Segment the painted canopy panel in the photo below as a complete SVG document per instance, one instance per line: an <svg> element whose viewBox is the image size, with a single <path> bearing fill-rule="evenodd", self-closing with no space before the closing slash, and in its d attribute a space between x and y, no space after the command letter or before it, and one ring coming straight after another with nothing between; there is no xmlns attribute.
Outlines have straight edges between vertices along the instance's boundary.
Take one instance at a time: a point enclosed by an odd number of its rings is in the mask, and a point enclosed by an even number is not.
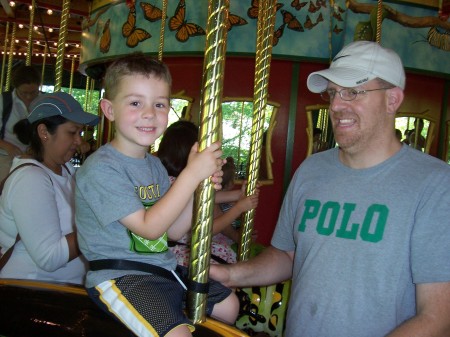
<svg viewBox="0 0 450 337"><path fill-rule="evenodd" d="M372 0L335 0L333 7L328 0L279 0L277 4L273 53L273 58L308 59L318 59L326 61L336 54L342 46L356 39L374 39L376 32L376 10L377 2ZM83 23L82 51L81 62L84 67L95 64L106 62L118 56L137 51L156 55L159 51L162 13L162 0L133 1L107 0L96 1L89 19ZM383 13L381 44L398 52L407 68L450 75L450 23L447 16L439 16L437 8L421 7L385 2ZM164 30L164 44L163 55L203 55L208 11L208 0L168 0L167 15ZM227 53L250 55L255 53L257 21L259 0L230 0L230 13L227 23Z"/></svg>

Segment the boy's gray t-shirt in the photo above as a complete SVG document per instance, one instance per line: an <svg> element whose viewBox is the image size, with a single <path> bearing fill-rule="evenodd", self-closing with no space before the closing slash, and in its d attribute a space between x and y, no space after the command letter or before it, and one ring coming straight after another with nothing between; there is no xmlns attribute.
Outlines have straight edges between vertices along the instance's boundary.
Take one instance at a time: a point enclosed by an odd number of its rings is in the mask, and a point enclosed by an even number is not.
<svg viewBox="0 0 450 337"><path fill-rule="evenodd" d="M150 207L164 195L170 186L169 178L166 170L158 158L149 154L143 159L132 158L124 155L113 148L110 144L106 144L93 153L77 171L75 200L76 204L76 223L78 231L78 242L81 251L89 261L101 259L121 259L145 262L172 270L176 268L176 258L168 248L166 235L157 240L151 241L138 237L118 221L144 207ZM131 273L128 271L120 271L103 270L87 273L86 287L92 287L104 281Z"/></svg>
<svg viewBox="0 0 450 337"><path fill-rule="evenodd" d="M311 337L323 336L332 337L366 337L383 336L416 314L415 293L415 283L450 282L450 167L444 162L404 145L396 155L375 167L357 170L346 167L339 162L337 149L316 154L304 161L297 171L286 194L272 241L273 246L284 251L295 251L292 287L288 312L286 336Z"/></svg>

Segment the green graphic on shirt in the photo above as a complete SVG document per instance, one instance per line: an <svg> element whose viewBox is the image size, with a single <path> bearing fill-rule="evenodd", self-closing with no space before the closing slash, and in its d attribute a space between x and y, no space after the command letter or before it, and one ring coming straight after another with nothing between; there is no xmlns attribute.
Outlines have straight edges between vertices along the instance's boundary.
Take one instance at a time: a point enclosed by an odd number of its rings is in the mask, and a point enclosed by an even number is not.
<svg viewBox="0 0 450 337"><path fill-rule="evenodd" d="M164 252L168 250L168 237L166 232L159 238L155 240L149 240L142 237L134 233L127 229L128 234L130 237L130 250L137 253L141 254L158 253ZM147 209L152 206L153 206L155 202L147 203L143 202L145 209Z"/></svg>
<svg viewBox="0 0 450 337"><path fill-rule="evenodd" d="M156 240L149 240L141 237L135 234L128 230L128 234L130 235L130 250L134 252L142 254L155 253L159 253L164 252L168 250L168 243L167 232L162 236Z"/></svg>
<svg viewBox="0 0 450 337"><path fill-rule="evenodd" d="M298 231L305 232L307 225L316 223L316 232L321 235L327 236L334 235L339 238L357 240L359 236L363 241L376 243L382 240L388 217L389 211L386 205L374 204L370 205L365 212L365 216L362 223L354 223L351 217L358 204L350 203L345 203L342 205L334 201L329 201L323 204L318 200L306 200L304 205L305 209L300 223L298 226Z"/></svg>

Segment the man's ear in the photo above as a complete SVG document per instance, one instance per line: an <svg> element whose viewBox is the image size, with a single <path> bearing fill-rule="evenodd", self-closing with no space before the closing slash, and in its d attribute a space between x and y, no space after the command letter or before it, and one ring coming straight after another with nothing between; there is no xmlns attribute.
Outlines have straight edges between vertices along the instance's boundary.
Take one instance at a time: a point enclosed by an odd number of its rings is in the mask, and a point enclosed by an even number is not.
<svg viewBox="0 0 450 337"><path fill-rule="evenodd" d="M395 114L399 108L404 98L404 92L401 88L397 87L393 87L395 88L389 89L387 91L387 96L388 96L387 100L387 104L388 112L392 114Z"/></svg>
<svg viewBox="0 0 450 337"><path fill-rule="evenodd" d="M103 98L100 102L100 106L102 110L103 113L108 120L113 121L114 121L114 117L113 104L107 99Z"/></svg>

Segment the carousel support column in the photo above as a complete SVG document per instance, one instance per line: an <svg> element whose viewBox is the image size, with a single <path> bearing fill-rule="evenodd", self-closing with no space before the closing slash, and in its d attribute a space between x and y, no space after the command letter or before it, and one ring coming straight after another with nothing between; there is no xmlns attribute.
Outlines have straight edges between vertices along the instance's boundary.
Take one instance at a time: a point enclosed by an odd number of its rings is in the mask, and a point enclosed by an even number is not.
<svg viewBox="0 0 450 337"><path fill-rule="evenodd" d="M161 21L160 38L159 43L158 56L158 60L161 61L162 61L163 56L164 42L165 27L167 11L167 0L163 0L162 16Z"/></svg>
<svg viewBox="0 0 450 337"><path fill-rule="evenodd" d="M10 49L8 59L8 67L6 80L5 87L5 91L8 91L10 87L11 77L11 73L13 60L14 48L15 39L16 31L16 23L13 23L12 34L11 32Z"/></svg>
<svg viewBox="0 0 450 337"><path fill-rule="evenodd" d="M26 60L26 64L27 66L31 66L32 48L32 35L34 23L35 5L35 0L32 0L30 14L30 21L28 33L28 42Z"/></svg>
<svg viewBox="0 0 450 337"><path fill-rule="evenodd" d="M382 0L378 0L377 7L377 17L376 38L376 42L379 44L381 44L381 36L382 18L383 6L383 2Z"/></svg>
<svg viewBox="0 0 450 337"><path fill-rule="evenodd" d="M72 58L71 67L70 77L69 88L69 94L72 94L73 84L73 80L75 65L75 54Z"/></svg>
<svg viewBox="0 0 450 337"><path fill-rule="evenodd" d="M41 76L41 84L40 91L42 91L44 83L44 77L45 71L46 61L48 50L47 43L45 43L43 57L42 65Z"/></svg>
<svg viewBox="0 0 450 337"><path fill-rule="evenodd" d="M271 54L272 50L276 8L276 0L260 0L259 7L257 31L255 71L254 93L253 104L253 114L249 160L248 175L248 181L246 191L247 196L255 193L258 180L261 154L264 120L264 115L267 103L269 77L270 73ZM239 261L243 261L248 259L250 254L250 247L253 228L254 209L244 213L242 224L242 234L238 252Z"/></svg>
<svg viewBox="0 0 450 337"><path fill-rule="evenodd" d="M223 84L226 50L226 39L227 33L226 22L228 18L229 0L210 0L208 6L208 17L206 33L206 41L203 70L202 98L200 104L201 113L200 120L199 151L203 150L220 139L221 108L223 89ZM189 275L190 287L187 304L188 316L195 324L204 322L206 318L206 304L207 294L205 289L207 285L210 259L210 251L215 191L210 179L205 179L197 189L194 198L194 209L196 213L193 218Z"/></svg>
<svg viewBox="0 0 450 337"><path fill-rule="evenodd" d="M7 45L9 30L9 22L7 22L6 25L4 46L3 47L3 51L2 66L0 84L0 93L3 92L3 86L5 67L6 63L7 49Z"/></svg>
<svg viewBox="0 0 450 337"><path fill-rule="evenodd" d="M64 0L63 3L61 17L60 29L57 48L57 53L55 69L55 84L54 91L56 92L61 91L63 71L63 67L65 46L65 42L67 34L68 19L69 17L70 0Z"/></svg>

